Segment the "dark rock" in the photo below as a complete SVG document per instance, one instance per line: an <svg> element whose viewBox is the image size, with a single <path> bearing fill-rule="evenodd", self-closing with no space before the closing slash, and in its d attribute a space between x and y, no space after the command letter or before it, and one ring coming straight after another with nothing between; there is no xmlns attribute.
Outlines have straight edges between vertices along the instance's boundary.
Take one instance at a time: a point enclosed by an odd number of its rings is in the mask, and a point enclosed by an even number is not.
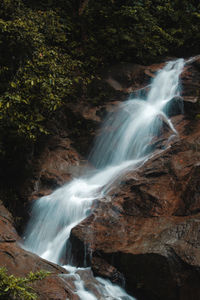
<svg viewBox="0 0 200 300"><path fill-rule="evenodd" d="M102 277L107 278L112 282L119 285L123 287L125 286L125 280L123 274L121 273L114 267L105 260L102 258L98 256L94 256L93 258L92 256L92 261L93 271L94 275Z"/></svg>
<svg viewBox="0 0 200 300"><path fill-rule="evenodd" d="M110 69L107 73L107 81L114 89L118 90L135 95L145 97L149 89L148 85L155 76L156 72L162 68L166 63L160 63L158 64L154 64L150 66L143 66L132 64L124 64L115 66ZM181 75L181 82L183 93L182 98L176 99L169 109L167 109L167 113L171 116L182 113L183 108L182 103L184 100L185 112L187 114L193 115L197 114L197 109L200 113L200 72L199 68L200 62L200 56L197 56L192 59L189 59L184 68L184 70Z"/></svg>
<svg viewBox="0 0 200 300"><path fill-rule="evenodd" d="M121 217L114 219L112 215L108 215L106 219L102 222L102 216L95 216L95 220L88 219L87 223L81 225L73 230L73 234L88 244L93 250L93 258L92 263L96 274L102 275L105 266L100 267L99 274L96 265L96 257L100 255L110 264L119 270L125 276L127 290L135 295L147 296L153 299L182 299L178 296L186 289L198 291L197 280L191 285L191 278L200 278L199 267L200 261L199 238L199 234L200 216L190 217L177 217L173 216L169 217L162 217L146 218L127 216ZM90 228L90 234L85 235L84 229L86 225ZM111 281L113 276L110 276Z"/></svg>
<svg viewBox="0 0 200 300"><path fill-rule="evenodd" d="M200 273L200 249L199 238L200 214L199 166L200 156L199 142L200 130L200 121L186 118L180 115L173 117L172 121L179 133L179 138L166 142L166 133L162 133L165 138L160 140L165 150L159 151L140 168L127 174L118 188L114 187L109 196L95 205L92 215L74 228L71 235L72 251L78 244L81 250L85 246L89 247L92 254L91 265L96 275L106 274L104 266L111 266L119 272L124 275L127 290L139 299L165 300L182 300L197 299L200 295L199 287ZM108 271L107 276L112 280L112 271ZM100 267L99 258L106 262ZM111 197L112 201L106 199Z"/></svg>

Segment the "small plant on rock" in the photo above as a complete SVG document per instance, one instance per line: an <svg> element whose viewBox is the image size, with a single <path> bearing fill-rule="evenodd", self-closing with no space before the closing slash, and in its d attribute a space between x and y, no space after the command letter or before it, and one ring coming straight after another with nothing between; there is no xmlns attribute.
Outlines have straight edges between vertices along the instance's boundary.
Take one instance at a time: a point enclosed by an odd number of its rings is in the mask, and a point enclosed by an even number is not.
<svg viewBox="0 0 200 300"><path fill-rule="evenodd" d="M33 292L33 288L29 285L32 283L36 281L37 280L41 280L43 279L51 273L42 270L35 273L31 272L26 276L28 277L16 277L13 275L8 275L7 272L6 268L2 267L0 269L0 300L12 300L16 299L25 300L33 300L37 299L37 295Z"/></svg>

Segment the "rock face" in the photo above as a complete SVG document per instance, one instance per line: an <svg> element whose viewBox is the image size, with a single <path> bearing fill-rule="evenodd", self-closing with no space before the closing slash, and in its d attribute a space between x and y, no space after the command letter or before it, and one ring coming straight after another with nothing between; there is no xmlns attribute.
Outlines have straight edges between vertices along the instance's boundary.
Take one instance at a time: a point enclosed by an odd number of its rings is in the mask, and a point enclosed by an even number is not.
<svg viewBox="0 0 200 300"><path fill-rule="evenodd" d="M140 300L187 300L200 298L200 290L199 286L200 278L200 154L200 122L198 118L199 98L196 99L200 89L199 58L194 64L188 65L182 75L182 82L184 90L183 99L186 103L185 108L185 114L172 117L172 121L179 134L179 138L170 141L171 146L167 148L164 142L165 132L157 143L157 154L138 170L127 174L118 188L114 187L110 195L94 204L93 214L72 230L71 238L72 250L76 254L77 245L84 251L83 245L87 245L88 253L92 253L92 260L88 260L95 274L107 277L114 281L114 273L120 278L120 274L124 275L127 290ZM80 250L76 258L81 261ZM154 66L147 70L156 70Z"/></svg>
<svg viewBox="0 0 200 300"><path fill-rule="evenodd" d="M77 291L81 291L80 285L84 282L85 293L95 295L99 299L104 299L104 294L105 290L104 285L99 282L94 276L91 269L79 269L74 273L70 273L63 268L55 264L45 260L32 253L26 251L20 247L20 239L13 225L13 219L11 215L0 200L0 268L5 266L9 275L14 275L18 277L26 277L29 272L35 272L43 270L51 273L46 278L33 282L31 285L33 292L37 294L39 300L79 300L83 298L79 297ZM112 267L113 275L116 274L116 270Z"/></svg>
<svg viewBox="0 0 200 300"><path fill-rule="evenodd" d="M4 267L8 270L8 274L13 274L16 276L25 277L30 271L34 272L42 270L49 271L51 275L42 280L37 281L33 284L34 292L38 293L38 298L42 300L52 299L53 300L62 300L67 298L72 299L77 299L76 297L69 288L67 288L65 281L61 278L59 274L67 274L66 270L50 262L46 261L31 253L22 249L18 244L20 239L15 230L13 226L13 220L11 215L0 201L0 267Z"/></svg>
<svg viewBox="0 0 200 300"><path fill-rule="evenodd" d="M87 259L95 275L109 278L112 282L122 285L139 300L195 300L200 299L200 183L200 123L199 119L200 107L199 93L200 89L200 58L196 58L192 63L187 64L182 75L183 98L175 99L174 105L169 113L172 117L172 121L180 136L168 141L168 132L166 127L152 146L157 149L155 156L139 169L126 175L118 188L115 185L109 195L100 201L94 202L92 215L73 229L70 240L75 262L81 266L86 248L88 252ZM85 156L101 122L106 113L115 109L119 99L97 106L87 105L81 102L76 105L70 104L66 105L66 111L59 112L57 124L52 124L54 134L48 140L40 154L34 160L34 176L25 181L19 192L20 196L27 202L47 194L70 179L81 174ZM79 298L73 292L75 288L73 279L69 278L66 270L20 248L18 244L19 238L14 228L12 217L1 203L0 208L0 264L8 269L8 272L18 276L25 276L29 271L46 270L52 272L51 276L33 285L40 299L75 299ZM158 64L147 67L135 65L118 66L108 72L107 81L115 90L125 93L147 93L143 88L164 64ZM100 298L94 279L89 271L80 276L86 276L86 286ZM181 108L184 101L184 116ZM25 216L23 211L20 216Z"/></svg>

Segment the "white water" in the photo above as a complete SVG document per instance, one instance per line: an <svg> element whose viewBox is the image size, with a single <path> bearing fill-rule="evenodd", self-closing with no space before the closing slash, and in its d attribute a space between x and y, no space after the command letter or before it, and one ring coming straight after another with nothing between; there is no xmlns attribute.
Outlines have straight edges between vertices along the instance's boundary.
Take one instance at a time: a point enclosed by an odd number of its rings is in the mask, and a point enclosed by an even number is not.
<svg viewBox="0 0 200 300"><path fill-rule="evenodd" d="M66 243L68 239L72 228L82 221L90 212L92 202L96 199L100 199L108 193L114 183L125 173L130 169L135 169L145 162L152 153L148 148L153 138L159 133L163 122L167 124L173 134L177 133L171 122L167 117L165 113L166 106L174 97L179 96L179 75L181 74L184 64L183 58L169 63L157 74L152 83L147 99L131 99L121 104L118 108L116 112L111 114L105 122L103 126L101 135L97 140L94 148L90 156L90 159L98 169L94 172L88 171L85 175L68 183L48 196L43 197L35 202L32 212L32 216L25 233L24 248L35 253L44 258L55 263L62 265L70 262L65 262L66 252ZM100 286L105 286L101 292L105 298L116 299L133 299L129 296L120 288L102 279L98 279ZM77 293L81 300L98 299L93 295L84 289L84 282L79 277L75 278ZM67 267L74 275L76 268Z"/></svg>
<svg viewBox="0 0 200 300"><path fill-rule="evenodd" d="M112 115L104 122L102 130L103 133L100 138L97 138L96 145L92 151L90 158L94 165L100 168L110 165L118 165L124 161L132 159L137 159L147 155L146 151L153 138L157 135L164 121L171 129L175 133L177 133L171 122L165 114L166 106L174 97L179 96L179 76L182 70L184 63L182 59L175 62L169 62L157 75L152 83L147 99L131 99L121 104L116 112Z"/></svg>

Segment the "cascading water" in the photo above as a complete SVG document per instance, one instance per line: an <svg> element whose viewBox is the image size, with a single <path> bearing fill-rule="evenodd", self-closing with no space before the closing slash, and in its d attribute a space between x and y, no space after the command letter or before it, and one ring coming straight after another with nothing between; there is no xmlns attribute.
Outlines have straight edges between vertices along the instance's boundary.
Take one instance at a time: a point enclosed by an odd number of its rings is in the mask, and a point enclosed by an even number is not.
<svg viewBox="0 0 200 300"><path fill-rule="evenodd" d="M92 172L88 170L85 176L73 180L49 195L37 200L33 207L32 216L25 233L24 244L24 248L37 254L42 257L55 263L63 265L70 262L65 262L66 245L72 228L82 221L90 212L92 202L96 199L100 199L106 195L116 180L130 169L132 170L138 167L147 160L152 153L149 146L161 128L163 121L167 124L173 134L177 133L175 129L165 113L166 106L174 97L179 96L179 76L183 70L184 62L183 58L178 60L169 62L162 70L158 72L150 87L148 95L145 99L131 99L119 105L118 109L108 117L103 126L101 135L97 140L94 148L90 156L90 161L94 164L97 169ZM102 285L102 294L105 298L110 296L113 299L121 299L125 296L129 299L134 299L129 296L120 288L109 283L104 280L99 279L99 284ZM81 280L76 278L77 293L81 299L98 299L93 295L84 290L84 284ZM76 268L68 266L71 275L75 274Z"/></svg>

